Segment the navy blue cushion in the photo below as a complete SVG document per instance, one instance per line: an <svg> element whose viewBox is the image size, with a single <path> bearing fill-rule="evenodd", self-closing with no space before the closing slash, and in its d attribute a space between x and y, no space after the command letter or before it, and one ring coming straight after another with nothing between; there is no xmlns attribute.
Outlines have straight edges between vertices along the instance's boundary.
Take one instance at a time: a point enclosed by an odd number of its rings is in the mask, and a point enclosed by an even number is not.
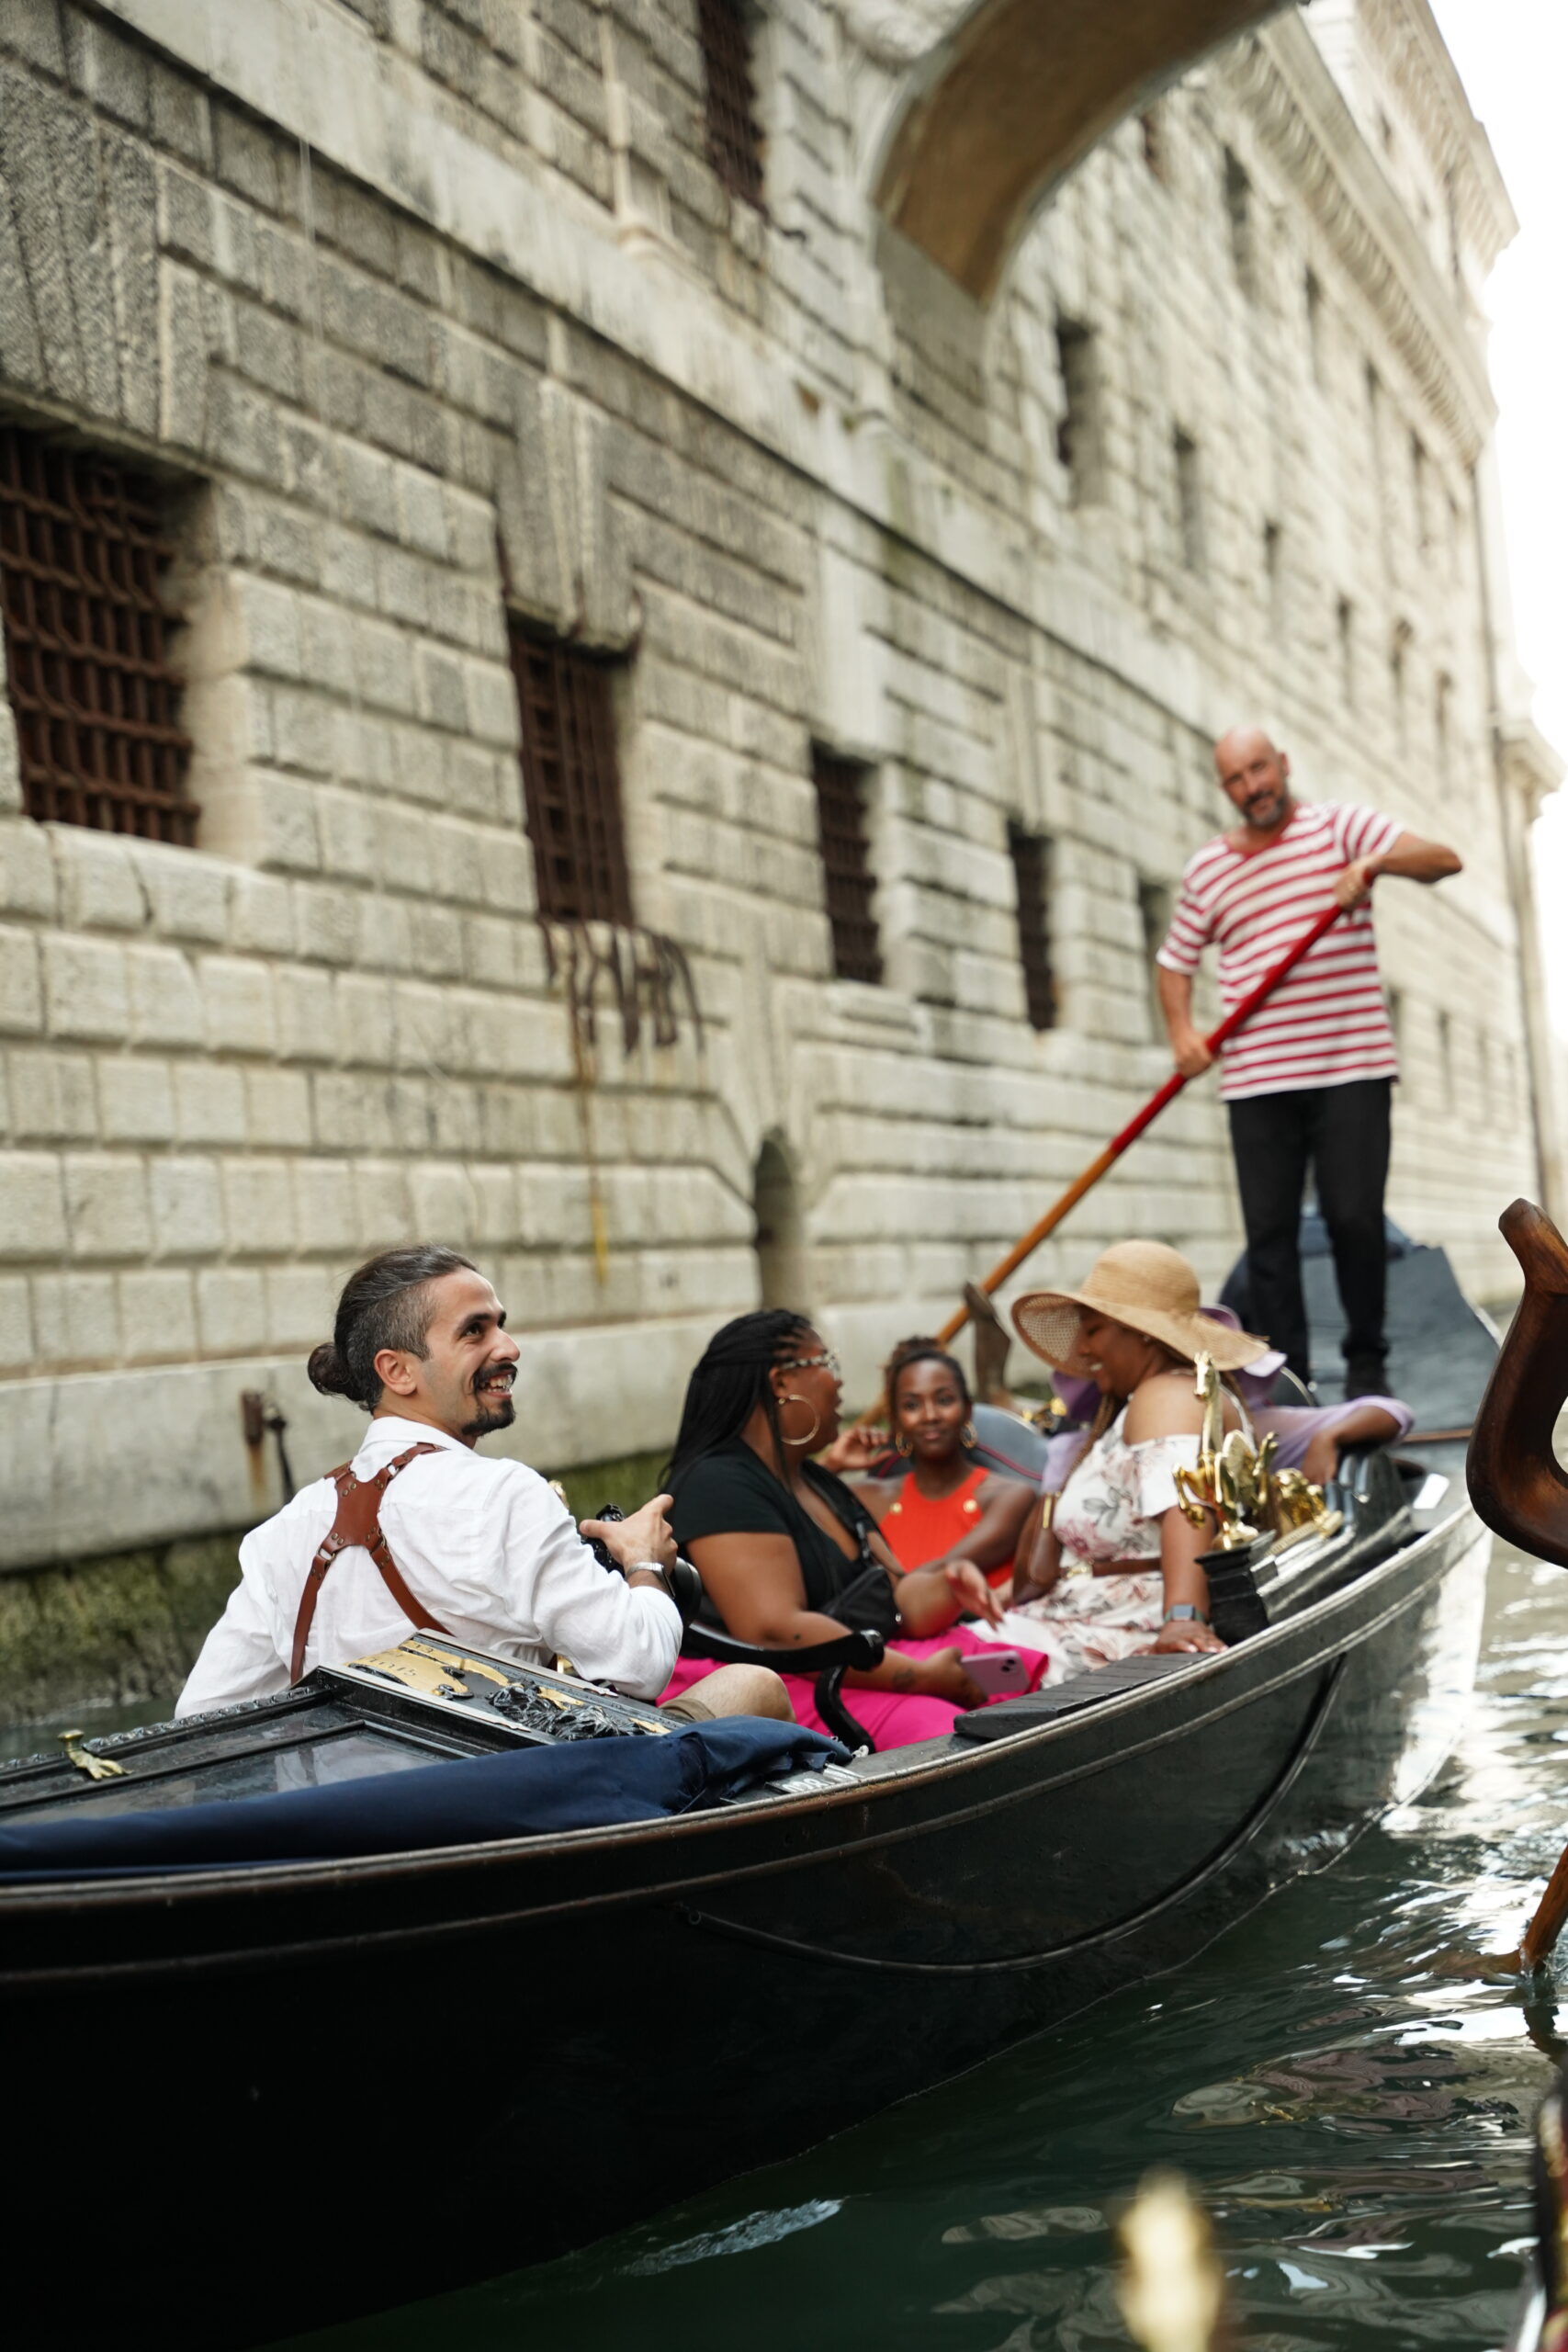
<svg viewBox="0 0 1568 2352"><path fill-rule="evenodd" d="M0 1875L65 1874L347 1858L657 1819L697 1809L796 1770L849 1760L840 1744L793 1724L738 1715L683 1726L660 1737L626 1736L439 1764L416 1771L373 1776L341 1784L137 1813L106 1813L95 1818L90 1799L75 1813L0 1823Z"/></svg>

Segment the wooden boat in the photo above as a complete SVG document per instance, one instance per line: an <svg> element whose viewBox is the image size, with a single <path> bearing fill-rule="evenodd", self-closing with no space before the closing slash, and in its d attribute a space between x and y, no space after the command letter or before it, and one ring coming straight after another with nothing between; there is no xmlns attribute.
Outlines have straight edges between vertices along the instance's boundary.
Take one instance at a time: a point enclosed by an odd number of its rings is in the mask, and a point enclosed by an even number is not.
<svg viewBox="0 0 1568 2352"><path fill-rule="evenodd" d="M1259 1570L1267 1626L1219 1656L1134 1659L964 1719L964 1736L884 1754L671 1819L412 1851L0 1883L0 1989L10 2104L0 2189L15 2247L59 2244L62 2210L80 2199L83 2262L14 2261L8 2299L23 2341L60 2324L173 2346L252 2344L514 2267L586 2242L741 2169L787 2154L1190 1954L1291 1875L1328 1864L1372 1818L1418 1792L1446 1754L1474 1676L1489 1541L1455 1483L1373 1453L1346 1462L1337 1532L1308 1534ZM77 1754L128 1768L106 1781L59 1758L0 1771L0 1823L164 1794L172 1803L315 1777L491 1751L567 1719L543 1677L423 1637L381 1658L314 1674L292 1694L179 1726L84 1743ZM592 1698L626 1732L651 1711Z"/></svg>

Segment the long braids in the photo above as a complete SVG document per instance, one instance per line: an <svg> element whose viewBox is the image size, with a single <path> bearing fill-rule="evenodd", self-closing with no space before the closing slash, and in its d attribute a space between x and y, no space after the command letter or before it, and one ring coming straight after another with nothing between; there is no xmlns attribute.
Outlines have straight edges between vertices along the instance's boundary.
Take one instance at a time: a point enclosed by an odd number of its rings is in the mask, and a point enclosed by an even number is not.
<svg viewBox="0 0 1568 2352"><path fill-rule="evenodd" d="M775 1364L795 1351L813 1327L807 1316L790 1309L761 1309L736 1317L716 1332L689 1379L679 1430L661 1481L672 1492L695 1461L737 1436L760 1405L762 1408L775 1446L775 1464L785 1460L785 1443L770 1374Z"/></svg>

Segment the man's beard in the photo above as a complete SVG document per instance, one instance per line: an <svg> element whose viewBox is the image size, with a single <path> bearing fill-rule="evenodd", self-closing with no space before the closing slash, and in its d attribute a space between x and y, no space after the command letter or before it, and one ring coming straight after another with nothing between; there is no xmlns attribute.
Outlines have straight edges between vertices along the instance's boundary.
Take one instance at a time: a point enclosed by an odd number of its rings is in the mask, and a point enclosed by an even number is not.
<svg viewBox="0 0 1568 2352"><path fill-rule="evenodd" d="M512 1425L515 1419L515 1405L510 1389L482 1393L475 1389L476 1415L463 1425L461 1433L465 1438L475 1439Z"/></svg>

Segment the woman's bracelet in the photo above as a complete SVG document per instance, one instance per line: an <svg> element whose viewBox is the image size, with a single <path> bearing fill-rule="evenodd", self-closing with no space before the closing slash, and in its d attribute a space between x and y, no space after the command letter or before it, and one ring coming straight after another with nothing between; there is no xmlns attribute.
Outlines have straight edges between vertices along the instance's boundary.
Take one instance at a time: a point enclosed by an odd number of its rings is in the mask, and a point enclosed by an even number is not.
<svg viewBox="0 0 1568 2352"><path fill-rule="evenodd" d="M1210 1618L1195 1605L1189 1603L1178 1603L1166 1610L1162 1622L1168 1623L1174 1622L1194 1622L1206 1627L1210 1624Z"/></svg>

